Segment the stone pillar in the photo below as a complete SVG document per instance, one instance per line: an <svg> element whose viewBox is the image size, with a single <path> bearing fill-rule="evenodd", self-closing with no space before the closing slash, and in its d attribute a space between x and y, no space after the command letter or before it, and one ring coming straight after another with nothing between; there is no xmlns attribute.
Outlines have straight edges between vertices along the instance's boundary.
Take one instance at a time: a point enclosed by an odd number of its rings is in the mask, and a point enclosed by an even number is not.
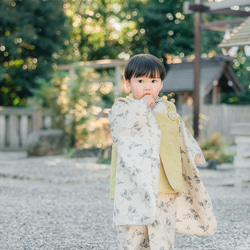
<svg viewBox="0 0 250 250"><path fill-rule="evenodd" d="M235 139L236 149L236 155L234 159L234 166L238 168L239 167L246 167L250 168L250 123L233 123L231 127L231 134L234 135Z"/></svg>

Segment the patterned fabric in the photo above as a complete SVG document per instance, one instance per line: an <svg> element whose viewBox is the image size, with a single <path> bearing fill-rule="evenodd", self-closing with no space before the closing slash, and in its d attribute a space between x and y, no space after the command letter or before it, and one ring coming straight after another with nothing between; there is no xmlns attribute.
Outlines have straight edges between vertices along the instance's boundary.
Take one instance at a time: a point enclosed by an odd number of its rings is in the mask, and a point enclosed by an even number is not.
<svg viewBox="0 0 250 250"><path fill-rule="evenodd" d="M144 99L123 103L117 103L112 109L109 114L110 126L114 145L118 153L116 177L116 182L114 208L114 225L147 225L153 222L155 218L157 200L159 188L159 180L160 162L159 155L161 135L160 129L152 113L148 110ZM129 112L133 110L136 112Z"/></svg>
<svg viewBox="0 0 250 250"><path fill-rule="evenodd" d="M168 114L166 106L162 99L159 98L153 108L148 108L144 99L127 102L118 102L112 109L109 114L110 124L114 145L118 153L117 166L115 195L114 208L114 225L149 225L155 220L159 181L159 149L161 132L153 114L157 113ZM176 232L195 235L212 235L216 230L216 220L213 214L211 201L201 181L198 170L195 165L195 159L202 163L204 160L200 147L186 127L182 119L178 116L180 123L180 131L179 135L182 167L183 194L177 200L177 209Z"/></svg>
<svg viewBox="0 0 250 250"><path fill-rule="evenodd" d="M217 225L215 217L213 213L211 200L201 180L199 172L196 167L194 159L199 155L199 162L201 162L204 157L198 144L184 124L183 120L179 116L180 124L180 132L181 152L183 172L183 191L182 196L177 199L177 211L176 232L181 233L192 235L197 235L206 236L214 234L217 228Z"/></svg>
<svg viewBox="0 0 250 250"><path fill-rule="evenodd" d="M174 250L175 234L176 206L176 199L174 195L163 194L159 194L157 205L157 212L156 217L153 223L147 226L129 226L117 227L117 236L118 250L140 250L144 249L159 250Z"/></svg>

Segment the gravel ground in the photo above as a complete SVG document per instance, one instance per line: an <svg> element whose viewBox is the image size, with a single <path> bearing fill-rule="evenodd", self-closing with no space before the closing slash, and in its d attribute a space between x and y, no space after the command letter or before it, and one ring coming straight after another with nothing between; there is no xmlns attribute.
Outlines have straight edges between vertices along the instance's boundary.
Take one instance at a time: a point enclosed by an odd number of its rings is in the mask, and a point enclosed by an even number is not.
<svg viewBox="0 0 250 250"><path fill-rule="evenodd" d="M0 250L17 249L83 249L116 250L115 231L112 227L112 203L109 199L109 165L97 164L95 158L73 159L66 159L62 156L39 157L27 158L25 152L0 152ZM235 169L232 165L220 165L217 170L200 169L203 181L212 199L214 208L218 223L218 229L214 236L206 237L189 236L176 234L176 249L189 250L197 249L224 250L245 250L250 249L250 168Z"/></svg>

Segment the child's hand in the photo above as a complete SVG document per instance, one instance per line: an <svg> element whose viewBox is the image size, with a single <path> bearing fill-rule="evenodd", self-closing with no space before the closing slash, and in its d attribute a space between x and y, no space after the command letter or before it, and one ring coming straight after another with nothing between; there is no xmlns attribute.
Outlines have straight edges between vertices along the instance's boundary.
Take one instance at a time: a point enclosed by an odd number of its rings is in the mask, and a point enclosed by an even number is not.
<svg viewBox="0 0 250 250"><path fill-rule="evenodd" d="M145 95L144 97L146 101L147 105L147 107L152 106L155 104L155 101L153 97L151 96L153 95Z"/></svg>

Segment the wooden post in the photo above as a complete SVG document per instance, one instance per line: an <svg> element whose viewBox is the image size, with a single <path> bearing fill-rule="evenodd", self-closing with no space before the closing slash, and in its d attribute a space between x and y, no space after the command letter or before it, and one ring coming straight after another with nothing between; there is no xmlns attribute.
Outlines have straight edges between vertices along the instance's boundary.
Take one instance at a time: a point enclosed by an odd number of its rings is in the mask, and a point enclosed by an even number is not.
<svg viewBox="0 0 250 250"><path fill-rule="evenodd" d="M22 115L20 119L20 134L21 146L22 148L26 147L26 145L28 137L28 116L26 115Z"/></svg>
<svg viewBox="0 0 250 250"><path fill-rule="evenodd" d="M5 115L0 115L0 149L1 149L5 148L6 144L6 120Z"/></svg>
<svg viewBox="0 0 250 250"><path fill-rule="evenodd" d="M9 127L10 125L9 129L10 128L8 132L11 134L9 134L10 142L10 147L11 149L15 149L19 147L19 141L18 124L18 116L16 115L10 115L9 122Z"/></svg>
<svg viewBox="0 0 250 250"><path fill-rule="evenodd" d="M201 44L201 29L200 25L201 23L201 12L195 12L195 49L194 76L194 96L193 115L193 120L194 136L197 140L199 137L199 120L200 100L200 64ZM195 0L196 5L197 4L201 4L202 0Z"/></svg>
<svg viewBox="0 0 250 250"><path fill-rule="evenodd" d="M71 66L69 70L70 79L70 83L72 83L73 85L75 78L75 68Z"/></svg>
<svg viewBox="0 0 250 250"><path fill-rule="evenodd" d="M115 97L118 97L121 93L122 92L121 87L122 80L121 73L121 68L120 66L116 66L115 69L115 87L114 85L115 90L114 88Z"/></svg>

